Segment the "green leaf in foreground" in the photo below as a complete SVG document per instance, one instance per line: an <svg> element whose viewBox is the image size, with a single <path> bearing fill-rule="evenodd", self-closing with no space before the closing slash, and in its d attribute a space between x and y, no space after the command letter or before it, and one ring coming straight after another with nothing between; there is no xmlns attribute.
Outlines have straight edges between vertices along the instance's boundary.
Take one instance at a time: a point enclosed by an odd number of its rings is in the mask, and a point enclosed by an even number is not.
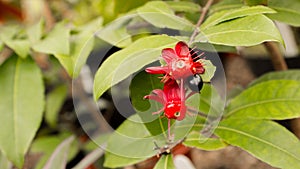
<svg viewBox="0 0 300 169"><path fill-rule="evenodd" d="M194 27L192 23L185 19L180 17L176 16L174 12L165 2L159 1L151 1L153 2L149 2L145 5L137 9L138 15L140 16L148 22L159 28L169 28L178 30L193 31Z"/></svg>
<svg viewBox="0 0 300 169"><path fill-rule="evenodd" d="M243 7L235 9L225 10L215 13L206 19L204 23L201 25L201 29L203 30L215 25L219 24L219 23L242 17L254 15L258 14L269 13L276 13L275 11L270 8L263 6L254 6L252 7L246 6Z"/></svg>
<svg viewBox="0 0 300 169"><path fill-rule="evenodd" d="M221 122L215 132L218 136L228 143L232 145L237 146L247 151L256 157L265 162L266 162L275 167L289 169L300 168L300 144L299 140L295 136L282 126L274 122L270 121L263 120L245 119L239 119L231 118Z"/></svg>
<svg viewBox="0 0 300 169"><path fill-rule="evenodd" d="M235 117L241 117L243 118L248 117L264 119L278 119L276 120L294 118L300 116L300 81L288 80L273 80L261 83L249 88L233 99L228 106L225 111L225 116L228 117L230 116Z"/></svg>
<svg viewBox="0 0 300 169"><path fill-rule="evenodd" d="M12 55L0 68L0 82L1 86L0 103L0 109L1 117L0 122L2 126L1 132L0 139L0 148L4 154L10 160L20 169L23 164L25 155L30 145L41 122L44 108L44 89L41 72L39 68L31 58L22 59Z"/></svg>
<svg viewBox="0 0 300 169"><path fill-rule="evenodd" d="M200 134L200 131L192 131L187 137L183 143L185 145L191 147L195 147L199 149L206 150L216 150L224 148L228 145L220 139L218 138L208 138Z"/></svg>
<svg viewBox="0 0 300 169"><path fill-rule="evenodd" d="M164 35L154 35L148 37L142 38L136 41L127 47L113 54L107 59L103 63L96 73L94 83L94 99L96 100L108 89L112 86L123 80L146 65L155 61L159 58L162 48L173 47L180 40L177 38Z"/></svg>
<svg viewBox="0 0 300 169"><path fill-rule="evenodd" d="M195 41L204 42L209 42L215 44L233 46L251 46L259 44L266 41L274 41L279 42L283 44L283 41L280 34L275 25L269 18L261 14L249 16L232 20L218 24L202 31L203 34L198 35Z"/></svg>
<svg viewBox="0 0 300 169"><path fill-rule="evenodd" d="M291 69L292 70L280 71L272 72L265 74L254 81L248 86L250 87L256 85L260 83L265 82L271 80L295 80L300 81L300 70L298 69L293 70Z"/></svg>

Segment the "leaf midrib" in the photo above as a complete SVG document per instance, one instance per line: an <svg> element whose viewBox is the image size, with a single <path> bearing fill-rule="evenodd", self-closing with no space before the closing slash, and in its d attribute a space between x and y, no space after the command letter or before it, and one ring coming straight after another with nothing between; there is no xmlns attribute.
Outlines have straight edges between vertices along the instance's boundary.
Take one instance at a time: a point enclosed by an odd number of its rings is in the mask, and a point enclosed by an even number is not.
<svg viewBox="0 0 300 169"><path fill-rule="evenodd" d="M267 141L255 136L242 131L231 128L224 126L218 126L218 129L231 131L245 136L261 142L268 145L285 153L291 157L297 160L298 161L300 161L300 159L296 156L293 154L287 151L283 148L280 147Z"/></svg>
<svg viewBox="0 0 300 169"><path fill-rule="evenodd" d="M229 117L230 116L236 112L241 111L239 110L245 109L249 107L256 106L262 104L264 104L276 102L296 102L294 101L300 102L300 98L291 99L287 98L277 98L275 99L264 100L262 101L252 102L245 105L239 106L235 108L227 113L225 111L225 117Z"/></svg>

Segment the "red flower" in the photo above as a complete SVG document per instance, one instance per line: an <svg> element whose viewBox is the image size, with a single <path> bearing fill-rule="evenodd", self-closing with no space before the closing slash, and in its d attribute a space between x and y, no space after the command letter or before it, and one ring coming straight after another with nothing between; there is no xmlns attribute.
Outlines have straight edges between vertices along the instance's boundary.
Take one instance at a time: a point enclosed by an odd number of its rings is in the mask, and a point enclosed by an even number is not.
<svg viewBox="0 0 300 169"><path fill-rule="evenodd" d="M204 72L205 70L202 64L199 60L195 61L197 58L193 57L192 55L197 53L190 54L192 53L187 44L181 41L177 43L175 47L175 51L171 48L166 48L162 50L162 56L164 60L167 64L166 66L150 67L146 68L146 72L148 73L155 74L166 74L163 81L167 81L170 78L177 80L182 78L186 78L192 75L205 73Z"/></svg>
<svg viewBox="0 0 300 169"><path fill-rule="evenodd" d="M163 90L159 89L157 89L153 90L151 94L144 97L145 99L149 99L154 100L162 104L163 108L158 111L153 113L154 114L159 114L163 112L165 116L169 119L183 120L185 116L187 109L186 105L185 104L185 94L180 92L181 91L176 81L174 80L169 79L169 80L165 82Z"/></svg>

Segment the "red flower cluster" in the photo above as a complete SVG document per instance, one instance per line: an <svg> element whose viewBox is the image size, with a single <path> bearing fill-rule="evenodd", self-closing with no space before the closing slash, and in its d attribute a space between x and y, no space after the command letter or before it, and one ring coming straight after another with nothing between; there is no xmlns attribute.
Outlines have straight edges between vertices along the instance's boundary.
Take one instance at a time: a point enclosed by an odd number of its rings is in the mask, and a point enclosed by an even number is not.
<svg viewBox="0 0 300 169"><path fill-rule="evenodd" d="M187 107L185 104L185 100L190 96L186 97L184 86L184 82L190 77L196 75L204 73L205 70L202 63L198 60L200 56L193 56L197 53L189 49L188 45L181 41L175 45L175 50L171 48L167 48L162 50L162 56L166 63L166 66L150 67L146 68L146 72L153 74L164 74L162 82L164 82L164 86L163 90L159 89L153 90L151 94L144 97L145 99L149 99L154 100L162 104L164 108L152 114L159 114L163 112L165 116L169 119L183 120L187 111ZM179 85L178 85L177 81L179 81Z"/></svg>

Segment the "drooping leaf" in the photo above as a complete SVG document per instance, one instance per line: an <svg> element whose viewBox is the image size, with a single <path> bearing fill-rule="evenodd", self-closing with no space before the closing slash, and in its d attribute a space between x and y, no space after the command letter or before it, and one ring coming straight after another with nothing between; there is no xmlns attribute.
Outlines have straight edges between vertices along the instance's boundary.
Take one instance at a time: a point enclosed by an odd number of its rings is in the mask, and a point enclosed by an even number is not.
<svg viewBox="0 0 300 169"><path fill-rule="evenodd" d="M1 101L0 108L1 116L0 123L6 127L2 127L0 138L0 148L4 154L10 160L19 168L23 165L24 159L23 159L38 128L41 122L44 108L44 89L41 72L39 68L31 58L22 59L12 55L0 68L0 82L1 86L0 103Z"/></svg>
<svg viewBox="0 0 300 169"><path fill-rule="evenodd" d="M30 49L30 44L28 40L26 39L8 39L10 40L6 40L5 43L8 46L19 56L23 58L26 58L29 53Z"/></svg>
<svg viewBox="0 0 300 169"><path fill-rule="evenodd" d="M242 7L237 9L223 10L219 12L215 13L207 18L203 24L201 25L201 29L203 30L216 25L223 22L234 19L242 17L260 14L267 13L276 13L273 9L263 6L254 6L252 7L246 6Z"/></svg>
<svg viewBox="0 0 300 169"><path fill-rule="evenodd" d="M44 169L54 169L52 168L59 169L64 169L66 168L67 160L69 149L71 145L71 144L74 140L74 136L72 136L66 139L61 143L60 143L52 154L43 168Z"/></svg>
<svg viewBox="0 0 300 169"><path fill-rule="evenodd" d="M173 158L171 154L166 154L168 155L163 155L156 164L154 168L155 169L175 169L175 164L174 166Z"/></svg>
<svg viewBox="0 0 300 169"><path fill-rule="evenodd" d="M117 19L114 21L108 24L102 29L97 32L96 36L101 39L111 44L120 48L123 48L131 44L132 43L131 36L127 31L127 25L131 20L137 16L136 14L130 14L132 15L127 15Z"/></svg>
<svg viewBox="0 0 300 169"><path fill-rule="evenodd" d="M62 85L53 90L51 93L49 93L46 99L45 118L45 119L49 126L55 128L57 124L58 116L58 114L64 102L67 95L67 87L63 85Z"/></svg>
<svg viewBox="0 0 300 169"><path fill-rule="evenodd" d="M217 135L228 143L232 145L237 146L247 151L254 156L263 161L275 167L282 168L300 168L300 142L295 136L282 126L276 123L271 121L242 118L237 119L231 118L232 119L227 119L221 122L215 132Z"/></svg>
<svg viewBox="0 0 300 169"><path fill-rule="evenodd" d="M254 81L248 86L250 87L256 85L260 83L265 82L271 80L295 80L300 81L300 70L294 69L296 70L291 69L291 70L282 71L272 72L265 74Z"/></svg>
<svg viewBox="0 0 300 169"><path fill-rule="evenodd" d="M200 134L200 131L192 131L187 137L184 141L183 144L190 147L194 147L203 150L208 150L206 151L213 150L218 150L226 147L228 145L220 139L218 138L208 138Z"/></svg>
<svg viewBox="0 0 300 169"><path fill-rule="evenodd" d="M137 71L146 65L159 59L159 57L163 48L174 47L176 43L181 39L164 35L154 35L148 37L142 38L136 41L127 47L113 54L106 60L103 63L96 73L94 83L94 100L98 99L104 92L112 86L123 80L133 73Z"/></svg>
<svg viewBox="0 0 300 169"><path fill-rule="evenodd" d="M173 10L164 2L160 1L151 1L153 2L149 2L145 5L137 9L138 15L140 16L148 22L159 28L168 28L172 29L189 31L193 31L194 27L192 23L185 19L175 15Z"/></svg>
<svg viewBox="0 0 300 169"><path fill-rule="evenodd" d="M279 32L273 22L267 17L263 15L259 14L257 15L249 16L232 20L227 22L221 23L215 26L210 27L209 29L203 30L202 34L198 35L195 41L205 42L209 42L215 44L233 46L251 46L259 44L266 41L274 41L279 42L283 44L283 41Z"/></svg>
<svg viewBox="0 0 300 169"><path fill-rule="evenodd" d="M200 5L193 2L185 1L165 1L165 3L169 5L174 11L183 12L199 12L201 9Z"/></svg>
<svg viewBox="0 0 300 169"><path fill-rule="evenodd" d="M233 99L231 101L228 106L225 110L225 117L241 117L243 118L248 117L263 119L288 119L298 117L300 116L300 81L288 80L272 80L261 83L249 88Z"/></svg>
<svg viewBox="0 0 300 169"><path fill-rule="evenodd" d="M35 165L35 169L42 169L45 164L55 150L57 146L67 138L71 136L71 133L60 133L59 135L49 136L45 136L36 138L33 142L30 149L30 153L35 154L41 154L41 156L38 161L39 162ZM78 148L78 142L74 141L73 142L71 145L70 150L68 154L68 160L71 160L77 153L79 149Z"/></svg>
<svg viewBox="0 0 300 169"><path fill-rule="evenodd" d="M63 22L56 24L56 25L47 35L46 37L33 45L32 48L36 51L43 53L51 54L55 55L59 54L64 55L69 55L70 51L70 47L69 43L70 37L70 28L66 27Z"/></svg>
<svg viewBox="0 0 300 169"><path fill-rule="evenodd" d="M278 13L270 14L266 15L272 19L289 24L293 26L300 26L300 18L299 20L300 14L300 10L299 12L300 5L300 1L298 0L287 0L283 1L279 0L269 0L268 2L268 6L276 11Z"/></svg>

